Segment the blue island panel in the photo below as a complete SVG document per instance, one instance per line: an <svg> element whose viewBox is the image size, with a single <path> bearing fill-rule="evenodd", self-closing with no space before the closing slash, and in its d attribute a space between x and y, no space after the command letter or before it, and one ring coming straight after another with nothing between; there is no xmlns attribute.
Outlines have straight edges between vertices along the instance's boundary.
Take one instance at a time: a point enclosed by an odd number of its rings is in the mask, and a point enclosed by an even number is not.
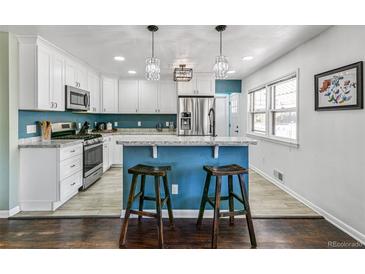
<svg viewBox="0 0 365 274"><path fill-rule="evenodd" d="M123 207L125 210L128 197L132 176L128 172L128 168L138 164L155 165L170 165L172 169L169 173L168 177L170 193L171 191L171 184L178 184L178 195L172 195L172 201L173 209L199 209L201 199L206 175L206 173L203 169L203 165L219 165L238 164L248 169L248 146L239 147L235 146L227 147L219 147L219 158L213 159L213 151L212 147L206 146L164 146L158 147L158 158L152 158L152 146L123 146ZM145 195L154 196L154 180L152 176L146 176L146 188ZM227 195L228 191L227 180L227 175L222 179L222 195ZM234 176L234 192L240 195L240 190L237 176ZM145 201L144 209L155 209L155 204L151 201ZM211 195L214 195L215 183L215 177L212 177L210 188ZM221 201L221 209L228 209L228 201ZM137 185L135 194L139 192L140 182L140 177ZM235 201L236 210L242 208L240 204ZM248 175L245 175L245 183L248 190ZM138 208L138 201L135 201L133 207ZM161 193L163 193L163 188L161 183ZM211 206L207 204L207 210Z"/></svg>

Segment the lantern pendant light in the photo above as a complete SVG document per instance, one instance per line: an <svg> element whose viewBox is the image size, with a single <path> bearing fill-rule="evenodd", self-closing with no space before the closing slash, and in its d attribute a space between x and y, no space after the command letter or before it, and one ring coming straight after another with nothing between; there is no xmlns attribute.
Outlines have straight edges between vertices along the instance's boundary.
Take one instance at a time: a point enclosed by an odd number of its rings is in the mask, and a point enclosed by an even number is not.
<svg viewBox="0 0 365 274"><path fill-rule="evenodd" d="M154 56L154 34L157 30L158 32L158 27L154 25L151 25L146 28L152 33L152 56L146 59L146 65L145 72L145 76L147 80L159 80L160 78L160 60Z"/></svg>
<svg viewBox="0 0 365 274"><path fill-rule="evenodd" d="M220 34L220 55L216 57L215 64L213 69L215 74L215 78L218 79L223 79L227 78L227 73L229 69L229 66L227 57L222 55L222 32L226 29L226 25L219 25L215 28Z"/></svg>

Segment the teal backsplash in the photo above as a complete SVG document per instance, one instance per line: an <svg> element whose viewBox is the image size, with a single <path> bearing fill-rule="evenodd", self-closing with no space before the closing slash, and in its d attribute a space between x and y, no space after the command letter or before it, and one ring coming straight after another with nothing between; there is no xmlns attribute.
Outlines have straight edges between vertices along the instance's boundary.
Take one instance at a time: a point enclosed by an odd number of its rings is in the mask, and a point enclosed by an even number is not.
<svg viewBox="0 0 365 274"><path fill-rule="evenodd" d="M114 122L118 122L118 128L137 128L140 120L142 124L141 128L154 128L157 123L162 123L165 127L165 122L170 121L176 122L176 114L103 114L76 113L68 111L64 112L38 111L31 111L19 110L19 138L26 138L40 136L40 129L37 125L37 132L33 134L26 134L26 126L37 124L37 121L47 120L53 122L68 122L70 121L80 123L87 121L92 125L96 122L112 122L114 128Z"/></svg>
<svg viewBox="0 0 365 274"><path fill-rule="evenodd" d="M237 93L241 93L241 85L242 81L240 80L216 80L215 83L215 89L216 93L225 94Z"/></svg>

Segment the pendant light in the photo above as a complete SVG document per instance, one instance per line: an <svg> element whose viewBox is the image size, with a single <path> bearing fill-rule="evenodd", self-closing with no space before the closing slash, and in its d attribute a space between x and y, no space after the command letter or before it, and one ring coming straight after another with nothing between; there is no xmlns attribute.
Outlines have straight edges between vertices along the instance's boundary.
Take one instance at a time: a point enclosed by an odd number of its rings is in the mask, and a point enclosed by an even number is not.
<svg viewBox="0 0 365 274"><path fill-rule="evenodd" d="M229 69L229 66L227 57L222 55L222 32L226 29L226 25L219 25L215 28L220 34L220 55L216 57L215 64L213 69L215 74L215 78L218 79L224 79L227 77L227 73Z"/></svg>
<svg viewBox="0 0 365 274"><path fill-rule="evenodd" d="M154 56L154 34L157 30L158 32L158 27L154 25L150 25L146 28L152 33L152 56L146 59L146 65L145 72L145 76L147 80L159 80L160 78L160 60Z"/></svg>

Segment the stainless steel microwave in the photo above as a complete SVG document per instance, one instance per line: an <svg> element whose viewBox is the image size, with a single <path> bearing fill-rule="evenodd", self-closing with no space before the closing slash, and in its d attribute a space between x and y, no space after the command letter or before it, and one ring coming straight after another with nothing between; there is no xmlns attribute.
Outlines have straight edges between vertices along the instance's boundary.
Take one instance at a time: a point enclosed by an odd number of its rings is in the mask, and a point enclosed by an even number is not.
<svg viewBox="0 0 365 274"><path fill-rule="evenodd" d="M85 90L66 85L66 109L71 110L75 110L88 111L90 108L90 92Z"/></svg>

